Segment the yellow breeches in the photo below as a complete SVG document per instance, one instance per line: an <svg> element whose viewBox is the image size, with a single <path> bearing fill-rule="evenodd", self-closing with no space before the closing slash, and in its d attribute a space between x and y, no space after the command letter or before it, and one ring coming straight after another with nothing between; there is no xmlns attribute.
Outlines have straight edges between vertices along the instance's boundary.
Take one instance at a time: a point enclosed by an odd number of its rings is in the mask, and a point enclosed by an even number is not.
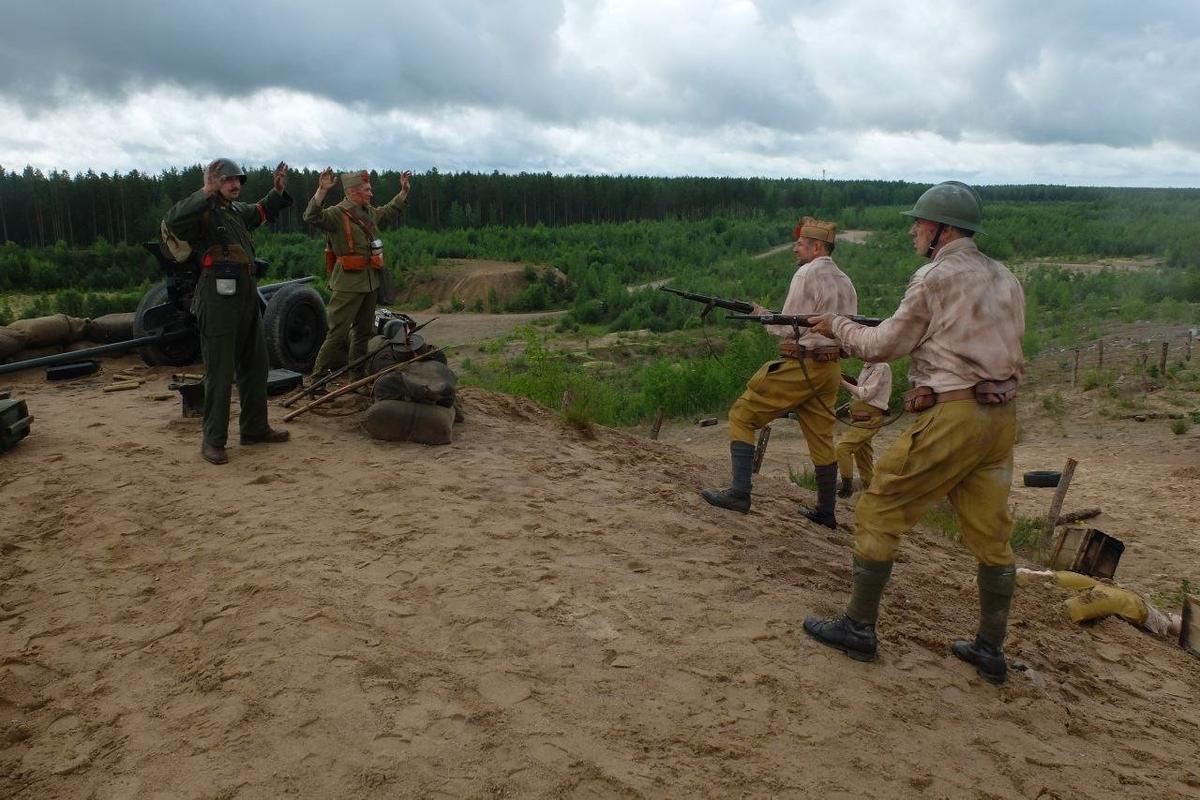
<svg viewBox="0 0 1200 800"><path fill-rule="evenodd" d="M851 415L858 413L868 413L872 415L872 419L865 421L852 421L852 425L838 442L835 449L840 475L844 478L852 477L856 463L864 488L869 486L873 476L873 448L871 443L882 424L883 412L879 409L856 400L851 406Z"/></svg>
<svg viewBox="0 0 1200 800"><path fill-rule="evenodd" d="M1013 565L1014 558L1009 542L1014 524L1007 506L1012 480L1016 416L1015 404L983 406L970 399L939 404L921 414L879 460L872 483L856 505L855 555L870 561L892 561L901 535L906 534L933 504L948 497L962 529L963 541L981 564L989 566Z"/></svg>
<svg viewBox="0 0 1200 800"><path fill-rule="evenodd" d="M813 463L818 467L834 463L833 433L835 419L831 411L835 403L840 382L840 368L838 362L818 362L811 360L784 359L765 363L748 382L746 390L733 405L729 413L730 436L732 440L755 445L756 432L787 412L795 410L800 427L805 437Z"/></svg>

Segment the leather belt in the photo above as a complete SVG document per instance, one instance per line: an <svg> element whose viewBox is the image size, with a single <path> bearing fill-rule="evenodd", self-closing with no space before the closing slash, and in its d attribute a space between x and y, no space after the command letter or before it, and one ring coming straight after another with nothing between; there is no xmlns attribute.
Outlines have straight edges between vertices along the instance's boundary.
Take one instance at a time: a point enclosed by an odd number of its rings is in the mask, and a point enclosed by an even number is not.
<svg viewBox="0 0 1200 800"><path fill-rule="evenodd" d="M948 391L939 393L935 393L935 403L941 403L969 399L974 400L977 395L973 386L961 389Z"/></svg>
<svg viewBox="0 0 1200 800"><path fill-rule="evenodd" d="M784 341L779 343L778 353L781 358L801 359L807 358L822 363L835 362L839 360L841 350L835 346L827 346L815 348L810 348L799 345L794 342Z"/></svg>

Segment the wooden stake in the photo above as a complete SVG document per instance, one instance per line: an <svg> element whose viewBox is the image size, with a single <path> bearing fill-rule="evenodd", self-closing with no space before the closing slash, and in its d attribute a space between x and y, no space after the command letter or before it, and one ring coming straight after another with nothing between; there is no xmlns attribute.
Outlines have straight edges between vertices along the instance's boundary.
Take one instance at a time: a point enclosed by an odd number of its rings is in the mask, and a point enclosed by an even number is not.
<svg viewBox="0 0 1200 800"><path fill-rule="evenodd" d="M1078 347L1074 347L1074 363L1072 377L1072 387L1076 386L1078 381L1078 375L1080 355L1080 351Z"/></svg>
<svg viewBox="0 0 1200 800"><path fill-rule="evenodd" d="M1052 501L1045 522L1045 541L1050 542L1060 515L1064 500L1078 462L1072 458L1068 458Z"/></svg>
<svg viewBox="0 0 1200 800"><path fill-rule="evenodd" d="M1185 357L1185 361L1190 362L1191 358L1193 335L1189 329L1186 344Z"/></svg>
<svg viewBox="0 0 1200 800"><path fill-rule="evenodd" d="M1200 656L1200 603L1190 597L1185 597L1182 612L1182 623L1179 641L1180 646L1193 655Z"/></svg>
<svg viewBox="0 0 1200 800"><path fill-rule="evenodd" d="M660 431L664 416L664 411L660 406L656 412L655 419L650 432L650 438L653 440L657 440Z"/></svg>
<svg viewBox="0 0 1200 800"><path fill-rule="evenodd" d="M1097 516L1103 512L1100 508L1090 508L1074 512L1063 513L1057 518L1056 525L1063 525L1091 518Z"/></svg>
<svg viewBox="0 0 1200 800"><path fill-rule="evenodd" d="M1159 362L1159 374L1160 378L1165 378L1166 374L1168 355L1168 342L1164 340L1161 346L1161 352Z"/></svg>
<svg viewBox="0 0 1200 800"><path fill-rule="evenodd" d="M561 399L561 409L569 409L573 403L574 398L571 390L568 389L563 391Z"/></svg>
<svg viewBox="0 0 1200 800"><path fill-rule="evenodd" d="M1103 368L1104 362L1104 340L1100 338L1098 345L1098 360L1097 364L1098 368Z"/></svg>
<svg viewBox="0 0 1200 800"><path fill-rule="evenodd" d="M752 474L757 474L759 471L766 452L772 429L768 426L761 429L758 436L753 462Z"/></svg>

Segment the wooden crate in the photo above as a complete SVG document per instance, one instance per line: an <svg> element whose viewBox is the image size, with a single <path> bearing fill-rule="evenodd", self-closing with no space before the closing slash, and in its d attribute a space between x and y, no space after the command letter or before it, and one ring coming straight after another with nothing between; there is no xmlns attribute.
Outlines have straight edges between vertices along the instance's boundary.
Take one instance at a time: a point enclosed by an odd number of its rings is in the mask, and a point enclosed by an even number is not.
<svg viewBox="0 0 1200 800"><path fill-rule="evenodd" d="M1051 569L1060 570L1067 570L1099 578L1110 579L1114 577L1120 558L1125 548L1121 541L1097 529L1078 526L1068 526L1060 532L1048 563Z"/></svg>

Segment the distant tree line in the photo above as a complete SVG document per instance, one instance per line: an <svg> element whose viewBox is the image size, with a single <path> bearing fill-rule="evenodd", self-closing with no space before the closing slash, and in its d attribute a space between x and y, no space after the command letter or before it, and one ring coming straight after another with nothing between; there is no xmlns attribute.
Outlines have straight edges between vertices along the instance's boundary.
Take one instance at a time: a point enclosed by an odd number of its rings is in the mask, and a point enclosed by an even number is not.
<svg viewBox="0 0 1200 800"><path fill-rule="evenodd" d="M900 181L730 178L552 175L548 173L441 173L436 169L414 176L406 225L432 231L490 226L523 227L670 219L693 220L716 216L738 218L803 209L832 215L843 210L911 204L927 185ZM125 174L48 172L26 167L18 173L0 166L0 243L12 242L25 247L45 247L61 241L72 247L89 247L100 238L110 243L136 243L157 238L159 222L170 206L202 185L201 165L150 175L134 171ZM1099 201L1123 190L1031 185L984 187L980 190L987 201ZM288 188L299 206L272 225L277 232L306 231L299 212L317 186L316 170L293 170ZM256 200L268 191L272 179L269 167L250 169L243 197ZM378 199L387 200L399 187L398 171L372 172ZM341 199L337 188L330 202Z"/></svg>

